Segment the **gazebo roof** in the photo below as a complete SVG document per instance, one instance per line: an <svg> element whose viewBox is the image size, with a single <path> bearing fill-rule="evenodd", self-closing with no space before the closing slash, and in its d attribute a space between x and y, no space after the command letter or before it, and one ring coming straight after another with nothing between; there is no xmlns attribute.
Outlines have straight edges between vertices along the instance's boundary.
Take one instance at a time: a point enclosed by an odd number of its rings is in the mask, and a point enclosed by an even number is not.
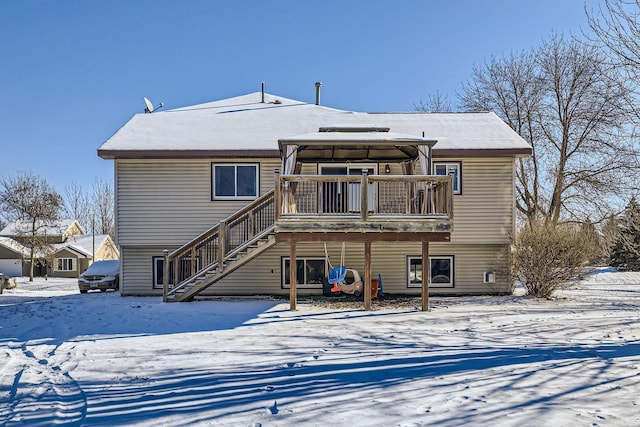
<svg viewBox="0 0 640 427"><path fill-rule="evenodd" d="M431 147L438 141L405 134L389 132L389 128L371 126L361 127L322 127L318 132L283 138L277 140L283 157L288 146L297 146L296 160L300 162L353 161L398 162L418 159L419 146Z"/></svg>

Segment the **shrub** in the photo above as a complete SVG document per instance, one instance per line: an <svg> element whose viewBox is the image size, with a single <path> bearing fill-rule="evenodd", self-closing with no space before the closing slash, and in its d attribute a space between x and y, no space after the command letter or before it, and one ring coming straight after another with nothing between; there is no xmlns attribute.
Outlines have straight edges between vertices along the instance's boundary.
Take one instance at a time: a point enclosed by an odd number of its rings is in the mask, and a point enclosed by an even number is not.
<svg viewBox="0 0 640 427"><path fill-rule="evenodd" d="M532 223L525 226L518 234L514 240L512 258L514 280L520 281L529 295L541 298L550 298L556 290L567 287L576 282L584 273L589 261L597 257L599 252L598 242L594 239L592 233L586 233L579 227L569 224Z"/></svg>

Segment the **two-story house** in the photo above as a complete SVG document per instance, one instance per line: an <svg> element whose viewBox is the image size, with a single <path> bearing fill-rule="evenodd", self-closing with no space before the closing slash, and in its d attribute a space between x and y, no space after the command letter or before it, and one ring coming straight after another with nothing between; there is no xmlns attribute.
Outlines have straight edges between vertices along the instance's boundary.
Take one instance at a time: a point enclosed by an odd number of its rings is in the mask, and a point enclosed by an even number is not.
<svg viewBox="0 0 640 427"><path fill-rule="evenodd" d="M441 295L504 293L511 291L508 258L510 237L515 229L515 167L517 158L531 154L531 147L494 113L363 113L340 110L259 92L214 102L147 114L136 114L97 150L100 157L115 160L116 238L121 254L121 286L123 295L164 295L167 300L188 300L200 295L320 294L330 266L342 265L363 272L366 281L381 274L385 293Z"/></svg>

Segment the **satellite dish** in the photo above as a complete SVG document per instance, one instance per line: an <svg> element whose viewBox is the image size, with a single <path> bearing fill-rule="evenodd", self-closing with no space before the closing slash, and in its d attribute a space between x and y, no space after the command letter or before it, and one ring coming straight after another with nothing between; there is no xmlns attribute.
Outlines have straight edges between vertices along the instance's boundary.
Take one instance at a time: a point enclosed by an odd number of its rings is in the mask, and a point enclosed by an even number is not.
<svg viewBox="0 0 640 427"><path fill-rule="evenodd" d="M155 110L163 107L163 103L161 102L158 107L154 108L153 105L149 99L145 97L143 97L145 105L145 109L144 112L147 113L151 113L155 111Z"/></svg>
<svg viewBox="0 0 640 427"><path fill-rule="evenodd" d="M145 112L146 113L152 113L154 110L153 104L151 102L148 98L144 97L143 97L145 105L146 105Z"/></svg>

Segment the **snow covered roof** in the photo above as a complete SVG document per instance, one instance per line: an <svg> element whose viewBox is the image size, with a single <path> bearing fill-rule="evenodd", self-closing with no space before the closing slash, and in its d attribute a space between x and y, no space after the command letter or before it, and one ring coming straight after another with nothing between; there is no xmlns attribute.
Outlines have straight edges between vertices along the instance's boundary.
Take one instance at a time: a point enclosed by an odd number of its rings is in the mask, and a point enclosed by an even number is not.
<svg viewBox="0 0 640 427"><path fill-rule="evenodd" d="M460 150L476 152L468 155L526 155L531 153L531 147L493 112L471 113L365 113L340 110L266 94L265 103L261 103L261 91L245 95L188 107L145 114L136 114L98 149L99 156L107 159L120 158L166 158L208 156L216 157L235 156L279 156L278 143L279 139L316 132L322 127L343 126L360 126L389 127L391 132L438 141L434 148L434 155L458 154Z"/></svg>
<svg viewBox="0 0 640 427"><path fill-rule="evenodd" d="M77 253L91 258L93 254L93 235L72 235L64 243L60 243L55 245L56 252L67 248ZM95 247L96 251L104 244L109 237L108 235L95 235Z"/></svg>
<svg viewBox="0 0 640 427"><path fill-rule="evenodd" d="M77 221L72 219L61 219L49 224L39 221L36 224L39 235L58 236L64 235ZM0 236L18 236L23 235L31 230L31 224L27 221L18 220L8 225L0 231ZM81 231L82 229L79 224L77 224Z"/></svg>
<svg viewBox="0 0 640 427"><path fill-rule="evenodd" d="M29 256L29 250L23 245L17 241L9 237L0 237L0 245L12 251L20 254L24 257Z"/></svg>

